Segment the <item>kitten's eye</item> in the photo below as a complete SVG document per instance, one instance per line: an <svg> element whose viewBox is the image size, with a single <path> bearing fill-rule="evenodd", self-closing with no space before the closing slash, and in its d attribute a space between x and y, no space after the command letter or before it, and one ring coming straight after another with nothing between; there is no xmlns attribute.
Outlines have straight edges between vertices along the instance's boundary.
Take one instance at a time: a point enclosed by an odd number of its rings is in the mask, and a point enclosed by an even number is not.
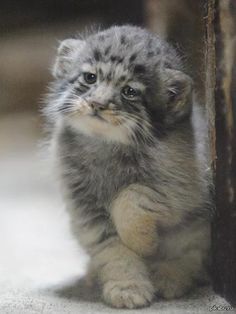
<svg viewBox="0 0 236 314"><path fill-rule="evenodd" d="M139 91L129 86L125 86L122 90L122 94L127 98L134 98L139 95Z"/></svg>
<svg viewBox="0 0 236 314"><path fill-rule="evenodd" d="M97 77L96 74L91 73L87 72L86 72L83 74L85 82L89 84L93 84L97 81Z"/></svg>

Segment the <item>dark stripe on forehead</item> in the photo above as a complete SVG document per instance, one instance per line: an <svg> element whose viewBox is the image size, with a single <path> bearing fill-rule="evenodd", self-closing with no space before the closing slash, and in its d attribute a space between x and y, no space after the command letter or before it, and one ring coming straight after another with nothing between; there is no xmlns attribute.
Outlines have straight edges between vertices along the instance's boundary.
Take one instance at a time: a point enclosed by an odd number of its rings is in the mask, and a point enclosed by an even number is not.
<svg viewBox="0 0 236 314"><path fill-rule="evenodd" d="M147 53L147 57L150 58L154 56L154 52L152 51L151 51Z"/></svg>
<svg viewBox="0 0 236 314"><path fill-rule="evenodd" d="M134 74L145 74L146 73L146 69L144 65L138 64L135 65L133 70Z"/></svg>
<svg viewBox="0 0 236 314"><path fill-rule="evenodd" d="M119 80L120 82L124 82L126 80L126 76L125 75L121 75L123 76L120 76Z"/></svg>
<svg viewBox="0 0 236 314"><path fill-rule="evenodd" d="M94 58L96 61L100 61L102 56L100 51L97 49L95 49L94 52Z"/></svg>
<svg viewBox="0 0 236 314"><path fill-rule="evenodd" d="M100 67L98 71L101 81L102 80L104 79L104 75L102 70Z"/></svg>
<svg viewBox="0 0 236 314"><path fill-rule="evenodd" d="M110 82L112 78L112 76L111 72L109 72L106 78L107 81Z"/></svg>
<svg viewBox="0 0 236 314"><path fill-rule="evenodd" d="M124 58L119 56L115 56L113 54L110 58L111 62L116 63L114 62L118 63L122 63L124 60Z"/></svg>
<svg viewBox="0 0 236 314"><path fill-rule="evenodd" d="M112 55L110 58L111 61L113 62L117 62L118 60L118 56L116 56Z"/></svg>
<svg viewBox="0 0 236 314"><path fill-rule="evenodd" d="M122 57L118 57L117 62L118 63L122 63L124 60L124 58Z"/></svg>
<svg viewBox="0 0 236 314"><path fill-rule="evenodd" d="M121 44L125 44L126 42L126 37L123 35L121 35L120 42L121 40Z"/></svg>
<svg viewBox="0 0 236 314"><path fill-rule="evenodd" d="M135 52L134 55L133 53L129 59L129 62L133 62L137 57L137 55Z"/></svg>
<svg viewBox="0 0 236 314"><path fill-rule="evenodd" d="M106 47L106 48L104 52L104 54L106 57L109 53L111 49L111 46L110 46Z"/></svg>

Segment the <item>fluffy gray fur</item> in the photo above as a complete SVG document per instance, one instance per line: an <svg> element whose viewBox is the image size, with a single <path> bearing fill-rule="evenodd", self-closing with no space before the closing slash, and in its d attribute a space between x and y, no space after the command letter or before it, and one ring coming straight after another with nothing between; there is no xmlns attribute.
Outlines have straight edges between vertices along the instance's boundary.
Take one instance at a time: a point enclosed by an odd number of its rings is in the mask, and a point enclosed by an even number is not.
<svg viewBox="0 0 236 314"><path fill-rule="evenodd" d="M79 242L86 250L91 257L89 274L101 282L104 301L115 307L135 308L149 305L156 293L165 298L179 297L190 290L198 282L206 279L206 264L209 246L209 220L210 214L209 203L208 180L206 174L206 165L197 153L197 141L192 120L192 80L184 71L181 61L174 49L158 37L141 28L129 26L116 27L82 38L68 39L61 43L53 71L55 78L45 111L51 131L51 142L54 149L71 219L72 230Z"/></svg>

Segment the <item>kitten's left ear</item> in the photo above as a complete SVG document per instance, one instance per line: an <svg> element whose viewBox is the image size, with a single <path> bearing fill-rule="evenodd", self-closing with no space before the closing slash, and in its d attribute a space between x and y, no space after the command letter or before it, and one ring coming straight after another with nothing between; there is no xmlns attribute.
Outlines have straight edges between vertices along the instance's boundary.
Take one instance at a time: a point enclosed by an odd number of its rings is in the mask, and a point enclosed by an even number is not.
<svg viewBox="0 0 236 314"><path fill-rule="evenodd" d="M166 121L167 125L170 125L181 120L191 112L192 104L192 99L193 81L189 76L182 72L177 70L169 69L165 69L163 74L163 79L164 87L166 95Z"/></svg>
<svg viewBox="0 0 236 314"><path fill-rule="evenodd" d="M80 50L84 47L85 43L85 42L79 39L67 39L63 41L62 41L58 49L56 59L52 72L55 78L61 78L66 76L71 70L75 61L75 59Z"/></svg>

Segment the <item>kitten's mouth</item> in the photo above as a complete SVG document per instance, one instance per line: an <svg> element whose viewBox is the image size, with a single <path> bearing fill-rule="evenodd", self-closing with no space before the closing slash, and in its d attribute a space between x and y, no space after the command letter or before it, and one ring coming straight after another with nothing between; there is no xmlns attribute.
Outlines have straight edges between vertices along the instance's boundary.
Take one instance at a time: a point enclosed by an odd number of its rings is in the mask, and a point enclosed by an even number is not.
<svg viewBox="0 0 236 314"><path fill-rule="evenodd" d="M93 121L116 126L120 126L122 121L121 120L117 115L117 113L113 111L115 110L106 109L100 110L96 108L91 108L93 107L89 106L87 102L82 102L81 104L80 102L78 109L74 112L77 116L81 118L86 117L90 119L91 119L91 123Z"/></svg>
<svg viewBox="0 0 236 314"><path fill-rule="evenodd" d="M88 115L91 117L97 119L104 122L107 122L107 120L102 117L99 113L99 112L95 110Z"/></svg>

